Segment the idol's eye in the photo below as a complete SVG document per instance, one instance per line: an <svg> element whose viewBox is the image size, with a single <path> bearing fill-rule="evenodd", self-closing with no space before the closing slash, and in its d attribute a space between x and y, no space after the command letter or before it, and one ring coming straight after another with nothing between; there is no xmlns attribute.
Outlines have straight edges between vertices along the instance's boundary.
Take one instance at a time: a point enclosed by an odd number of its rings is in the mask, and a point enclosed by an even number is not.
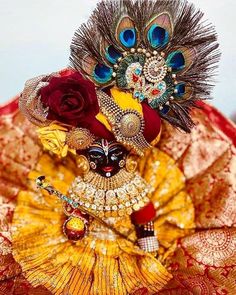
<svg viewBox="0 0 236 295"><path fill-rule="evenodd" d="M121 156L123 153L122 151L116 151L112 153L112 156L117 157Z"/></svg>
<svg viewBox="0 0 236 295"><path fill-rule="evenodd" d="M95 159L99 159L103 156L96 154L90 154L90 156L89 154L90 158Z"/></svg>

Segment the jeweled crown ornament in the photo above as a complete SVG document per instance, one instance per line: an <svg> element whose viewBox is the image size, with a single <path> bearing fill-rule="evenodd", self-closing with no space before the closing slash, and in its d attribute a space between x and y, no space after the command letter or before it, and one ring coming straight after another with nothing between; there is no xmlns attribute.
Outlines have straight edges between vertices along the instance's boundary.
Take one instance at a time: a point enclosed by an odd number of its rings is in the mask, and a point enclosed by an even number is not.
<svg viewBox="0 0 236 295"><path fill-rule="evenodd" d="M144 120L140 114L136 111L131 109L121 110L119 106L103 91L97 91L98 98L101 111L107 117L109 122L111 125L113 133L115 137L118 142L122 142L126 145L135 150L138 154L142 155L144 150L150 146L148 142L145 139L143 135L144 125Z"/></svg>
<svg viewBox="0 0 236 295"><path fill-rule="evenodd" d="M184 0L159 0L155 1L147 0L110 0L99 2L88 23L81 26L76 32L72 41L70 59L73 69L69 69L48 75L41 76L28 81L19 101L19 105L22 111L32 123L40 127L39 134L44 147L63 157L67 155L67 151L74 153L85 150L97 139L116 140L139 155L143 155L146 149L155 144L160 139L161 127L161 117L173 125L189 133L194 124L191 118L191 108L200 106L196 101L210 98L211 80L219 58L218 45L214 28L202 21L203 14L191 4Z"/></svg>
<svg viewBox="0 0 236 295"><path fill-rule="evenodd" d="M132 0L116 1L101 1L87 24L82 25L75 33L71 46L71 63L73 68L80 70L100 88L104 89L113 85L124 91L129 91L140 103L145 102L161 116L172 124L188 132L194 126L189 113L192 107L196 106L196 100L209 99L211 86L210 80L219 58L218 45L216 41L216 34L213 27L202 22L203 14L185 0L181 1L172 0L168 1Z"/></svg>

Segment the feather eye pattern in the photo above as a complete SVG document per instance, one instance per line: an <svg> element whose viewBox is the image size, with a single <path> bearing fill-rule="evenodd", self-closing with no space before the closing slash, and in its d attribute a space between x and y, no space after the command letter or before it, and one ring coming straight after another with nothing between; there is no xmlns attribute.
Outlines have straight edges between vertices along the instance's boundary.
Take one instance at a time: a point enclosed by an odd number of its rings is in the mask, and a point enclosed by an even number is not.
<svg viewBox="0 0 236 295"><path fill-rule="evenodd" d="M160 49L166 46L169 42L171 38L173 31L173 26L172 22L171 17L168 12L164 12L160 14L151 19L146 25L145 32L144 30L144 35L147 39L145 40L148 45L154 49Z"/></svg>
<svg viewBox="0 0 236 295"><path fill-rule="evenodd" d="M99 2L87 24L82 25L76 32L71 44L71 50L70 61L73 68L82 72L95 83L97 87L103 89L114 85L119 88L133 93L133 97L141 103L146 101L164 120L188 133L194 125L190 115L191 108L197 107L196 100L203 100L211 98L214 74L220 57L215 29L212 25L203 21L203 13L192 4L184 0L104 0Z"/></svg>
<svg viewBox="0 0 236 295"><path fill-rule="evenodd" d="M128 49L135 47L137 43L138 35L137 36L138 33L135 27L133 20L127 15L124 16L123 15L116 26L116 28L115 35L116 39L125 50Z"/></svg>

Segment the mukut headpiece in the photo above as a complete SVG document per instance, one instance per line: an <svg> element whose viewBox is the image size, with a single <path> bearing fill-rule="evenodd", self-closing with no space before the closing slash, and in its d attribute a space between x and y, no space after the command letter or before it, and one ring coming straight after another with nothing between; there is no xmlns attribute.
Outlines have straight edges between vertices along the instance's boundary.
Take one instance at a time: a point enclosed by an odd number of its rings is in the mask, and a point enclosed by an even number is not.
<svg viewBox="0 0 236 295"><path fill-rule="evenodd" d="M191 108L197 106L196 101L209 98L212 86L211 79L220 56L214 28L202 21L203 14L191 4L184 0L159 0L155 1L147 0L100 1L87 24L83 24L76 32L71 44L70 66L73 68L31 79L26 84L19 103L22 112L36 125L40 127L39 134L41 140L46 148L61 156L65 156L68 151L85 150L97 139L102 138L109 141L116 140L140 155L144 154L145 149L156 143L160 137L161 123L160 117L177 127L189 133L193 124L190 112Z"/></svg>
<svg viewBox="0 0 236 295"><path fill-rule="evenodd" d="M218 45L216 41L216 34L214 28L202 21L203 13L195 9L193 5L185 1L167 0L169 1L132 0L114 1L104 1L100 2L88 22L80 27L75 34L71 46L71 64L74 69L81 71L95 83L98 88L103 89L113 85L121 90L130 92L139 103L145 102L161 116L172 124L190 133L193 123L189 114L190 108L196 106L196 100L209 99L211 87L210 80L219 58Z"/></svg>

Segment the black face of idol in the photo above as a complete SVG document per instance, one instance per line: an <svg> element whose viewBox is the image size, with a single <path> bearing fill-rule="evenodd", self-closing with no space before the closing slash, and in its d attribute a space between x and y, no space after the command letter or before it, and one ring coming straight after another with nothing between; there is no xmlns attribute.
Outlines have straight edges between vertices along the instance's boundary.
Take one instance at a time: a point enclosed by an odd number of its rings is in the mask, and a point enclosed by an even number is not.
<svg viewBox="0 0 236 295"><path fill-rule="evenodd" d="M92 170L104 177L111 177L118 173L125 165L126 155L127 157L127 151L122 145L118 143L113 141L109 142L106 140L100 139L102 140L97 141L91 145L89 149L87 151L87 157L90 163L90 166Z"/></svg>

